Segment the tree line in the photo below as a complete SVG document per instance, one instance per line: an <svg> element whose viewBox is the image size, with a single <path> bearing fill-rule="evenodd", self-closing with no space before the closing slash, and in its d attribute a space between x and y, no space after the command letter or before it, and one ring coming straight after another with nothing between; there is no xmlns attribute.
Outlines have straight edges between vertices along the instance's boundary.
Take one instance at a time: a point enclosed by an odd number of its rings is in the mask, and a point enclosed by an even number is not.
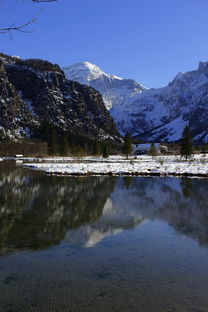
<svg viewBox="0 0 208 312"><path fill-rule="evenodd" d="M186 125L183 130L182 135L182 137L179 143L180 147L180 153L181 157L184 157L186 161L191 158L191 157L194 152L194 144L189 125ZM132 139L129 133L130 132L127 132L124 138L123 152L126 156L128 160L129 155L131 155L133 150L132 147ZM153 142L152 141L148 154L152 156L156 156L157 155L157 151L155 146ZM206 143L202 145L201 153L208 153L208 143Z"/></svg>
<svg viewBox="0 0 208 312"><path fill-rule="evenodd" d="M133 153L133 148L132 137L128 131L123 138L123 142L122 146L114 148L111 143L107 142L102 142L98 140L90 140L89 138L64 132L58 134L54 128L51 128L47 137L48 154L53 156L58 155L62 156L73 155L79 156L90 155L102 156L107 158L110 153L121 153L125 155L127 160ZM190 159L194 151L194 147L193 140L189 126L188 125L183 129L182 137L179 143L180 147L180 152L182 158L183 156L186 160ZM154 143L152 141L148 154L152 156L157 156L157 150ZM208 152L208 144L204 144L202 147L202 153Z"/></svg>
<svg viewBox="0 0 208 312"><path fill-rule="evenodd" d="M39 130L39 133L33 133L33 139L26 139L21 142L14 142L3 139L0 138L0 156L13 156L16 154L22 154L26 156L43 156L47 154L51 156L74 156L81 157L89 155L102 156L106 158L111 154L121 154L125 155L127 160L133 153L133 139L128 131L123 138L123 142L119 146L108 141L102 142L96 139L93 140L77 133L72 133L56 128L49 123L45 123ZM189 126L186 126L183 131L182 137L178 145L178 151L186 161L190 159L195 150L204 154L208 152L208 143L206 143L201 146L194 146L191 132ZM157 150L154 143L151 143L148 154L152 156L157 156Z"/></svg>
<svg viewBox="0 0 208 312"><path fill-rule="evenodd" d="M48 155L55 156L59 155L62 156L67 156L72 155L80 157L88 155L92 155L101 156L101 155L106 158L108 157L110 152L115 152L115 148L113 149L111 142L102 142L96 139L92 140L86 137L76 134L65 132L58 132L55 128L51 128L48 134L46 139L47 143L47 151Z"/></svg>

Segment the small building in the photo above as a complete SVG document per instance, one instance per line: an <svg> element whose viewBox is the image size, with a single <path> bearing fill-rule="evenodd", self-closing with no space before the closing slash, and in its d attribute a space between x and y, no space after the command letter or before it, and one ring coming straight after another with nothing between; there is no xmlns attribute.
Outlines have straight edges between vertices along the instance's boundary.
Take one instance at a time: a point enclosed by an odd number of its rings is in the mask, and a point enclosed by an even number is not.
<svg viewBox="0 0 208 312"><path fill-rule="evenodd" d="M150 152L151 147L151 143L147 143L143 144L133 144L133 153L136 155L143 155L148 154L149 150ZM162 145L159 143L154 143L155 149L156 147L156 152L159 154L163 153L167 153L168 151L168 147L166 145Z"/></svg>
<svg viewBox="0 0 208 312"><path fill-rule="evenodd" d="M23 154L17 154L16 153L15 158L23 158L24 157Z"/></svg>

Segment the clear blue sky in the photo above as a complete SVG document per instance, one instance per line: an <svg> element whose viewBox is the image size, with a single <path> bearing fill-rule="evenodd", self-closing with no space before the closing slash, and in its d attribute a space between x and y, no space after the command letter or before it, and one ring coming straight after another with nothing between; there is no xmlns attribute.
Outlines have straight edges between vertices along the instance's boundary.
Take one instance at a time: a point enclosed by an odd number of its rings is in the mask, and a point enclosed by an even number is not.
<svg viewBox="0 0 208 312"><path fill-rule="evenodd" d="M132 78L148 87L157 87L166 85L180 71L185 71L195 69L200 61L208 61L208 0L60 0L50 3L35 4L27 0L0 0L0 26L5 27L14 22L18 25L35 16L39 10L43 8L37 24L31 26L35 31L29 34L19 33L13 33L13 40L9 38L8 34L0 35L0 51L12 55L18 55L22 58L41 58L65 66L81 61L88 61L97 65L107 72L126 78Z"/></svg>

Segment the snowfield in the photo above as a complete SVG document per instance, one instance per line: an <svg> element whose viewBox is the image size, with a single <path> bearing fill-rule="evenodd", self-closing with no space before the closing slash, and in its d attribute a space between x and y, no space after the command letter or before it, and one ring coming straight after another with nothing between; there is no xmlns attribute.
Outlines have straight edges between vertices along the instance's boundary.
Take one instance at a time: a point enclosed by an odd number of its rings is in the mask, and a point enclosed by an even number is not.
<svg viewBox="0 0 208 312"><path fill-rule="evenodd" d="M23 163L23 167L40 170L47 174L58 175L73 175L77 176L84 175L147 175L170 176L189 176L208 177L208 155L193 155L189 161L186 161L179 156L142 156L132 157L128 160L121 156L112 156L107 159L103 159L102 157L87 157L80 159L70 157L64 158L53 158L39 159L39 162L31 163Z"/></svg>

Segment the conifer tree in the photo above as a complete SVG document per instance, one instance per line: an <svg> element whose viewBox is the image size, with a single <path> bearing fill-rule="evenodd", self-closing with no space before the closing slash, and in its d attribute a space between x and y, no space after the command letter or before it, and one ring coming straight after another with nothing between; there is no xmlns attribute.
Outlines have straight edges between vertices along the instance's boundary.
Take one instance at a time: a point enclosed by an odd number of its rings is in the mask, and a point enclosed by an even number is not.
<svg viewBox="0 0 208 312"><path fill-rule="evenodd" d="M208 152L208 143L206 143L202 145L202 153L205 154Z"/></svg>
<svg viewBox="0 0 208 312"><path fill-rule="evenodd" d="M66 133L64 133L61 138L60 151L60 155L63 156L67 156L68 154L69 148L68 141L68 137Z"/></svg>
<svg viewBox="0 0 208 312"><path fill-rule="evenodd" d="M132 146L131 137L129 132L127 132L124 138L123 152L126 156L127 160L128 158L128 157L132 152Z"/></svg>
<svg viewBox="0 0 208 312"><path fill-rule="evenodd" d="M153 142L152 141L151 146L149 151L149 155L154 156L158 155L157 154L156 148Z"/></svg>
<svg viewBox="0 0 208 312"><path fill-rule="evenodd" d="M189 126L186 126L183 131L182 135L181 144L181 151L180 149L181 156L184 156L187 162L188 158L190 158L192 153L193 153L193 144L192 137L190 131Z"/></svg>
<svg viewBox="0 0 208 312"><path fill-rule="evenodd" d="M101 149L100 142L96 140L94 144L94 148L93 153L95 155L100 155L101 151Z"/></svg>
<svg viewBox="0 0 208 312"><path fill-rule="evenodd" d="M58 154L58 147L57 138L57 134L54 128L52 128L49 134L48 143L47 141L48 154L53 156Z"/></svg>
<svg viewBox="0 0 208 312"><path fill-rule="evenodd" d="M103 156L104 158L108 158L109 156L108 146L106 143L103 148Z"/></svg>

